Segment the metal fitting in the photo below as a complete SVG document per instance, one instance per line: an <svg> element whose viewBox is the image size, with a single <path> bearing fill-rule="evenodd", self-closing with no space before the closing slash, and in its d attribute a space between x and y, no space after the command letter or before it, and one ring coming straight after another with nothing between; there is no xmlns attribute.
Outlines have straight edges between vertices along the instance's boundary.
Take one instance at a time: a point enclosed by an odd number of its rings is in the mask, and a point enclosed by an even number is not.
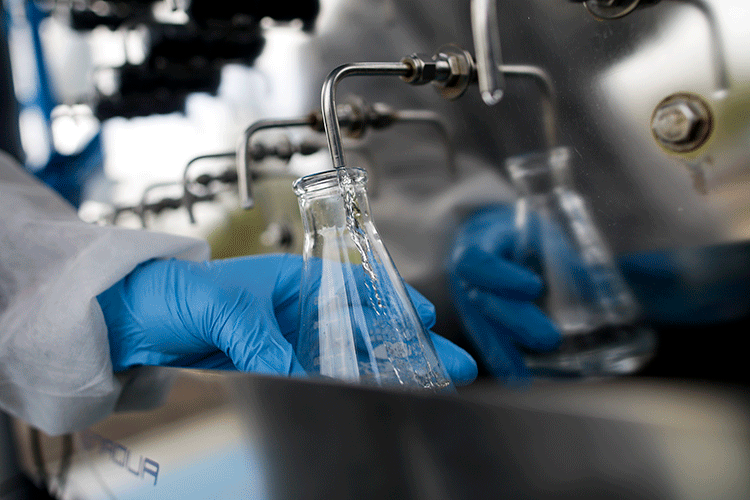
<svg viewBox="0 0 750 500"><path fill-rule="evenodd" d="M382 103L368 103L358 96L349 96L346 103L337 105L337 111L338 121L342 134L355 139L363 137L368 128L381 129L388 127L396 121L396 113L392 107ZM321 110L311 113L311 129L318 132L325 132Z"/></svg>
<svg viewBox="0 0 750 500"><path fill-rule="evenodd" d="M288 136L286 135L280 138L273 148L273 155L283 161L288 162L296 151L296 149L291 143Z"/></svg>
<svg viewBox="0 0 750 500"><path fill-rule="evenodd" d="M671 152L682 153L696 150L704 144L710 135L713 121L710 109L702 99L692 94L675 94L666 98L655 108L651 121L651 127L654 137L661 146Z"/></svg>
<svg viewBox="0 0 750 500"><path fill-rule="evenodd" d="M409 67L409 71L400 77L406 82L415 85L422 85L428 83L435 85L441 96L449 100L454 100L461 96L476 78L476 67L473 58L469 52L451 44L441 47L435 55L431 57L424 54L413 54L402 59L401 63Z"/></svg>
<svg viewBox="0 0 750 500"><path fill-rule="evenodd" d="M310 123L310 127L313 131L322 133L326 131L325 130L323 118L321 110L315 110L311 112L308 115Z"/></svg>
<svg viewBox="0 0 750 500"><path fill-rule="evenodd" d="M386 104L377 102L368 107L368 121L371 127L375 130L386 128L396 122L398 118L396 111L390 106Z"/></svg>
<svg viewBox="0 0 750 500"><path fill-rule="evenodd" d="M309 126L311 127L315 125L315 117L313 114L299 118L271 120L261 120L254 123L245 130L238 143L236 153L236 165L238 177L238 186L240 197L240 203L243 209L249 209L254 207L254 201L252 195L252 183L251 164L253 160L253 154L251 146L251 139L254 134L260 131L275 128L279 128ZM256 151L260 156L260 150Z"/></svg>
<svg viewBox="0 0 750 500"><path fill-rule="evenodd" d="M421 85L433 82L438 77L438 63L430 56L426 54L415 54L402 58L401 62L409 66L410 70L408 74L401 76L402 80L413 85Z"/></svg>
<svg viewBox="0 0 750 500"><path fill-rule="evenodd" d="M473 58L469 52L453 44L449 44L441 47L435 57L438 62L442 61L448 68L448 73L444 79L440 79L433 82L441 96L448 100L454 100L463 95L471 83L476 80L476 67Z"/></svg>
<svg viewBox="0 0 750 500"><path fill-rule="evenodd" d="M610 20L620 18L634 11L642 1L640 0L586 0L584 3L585 8L596 18L602 20Z"/></svg>
<svg viewBox="0 0 750 500"><path fill-rule="evenodd" d="M612 7L617 5L623 1L619 0L589 0L590 3L595 4L602 7Z"/></svg>

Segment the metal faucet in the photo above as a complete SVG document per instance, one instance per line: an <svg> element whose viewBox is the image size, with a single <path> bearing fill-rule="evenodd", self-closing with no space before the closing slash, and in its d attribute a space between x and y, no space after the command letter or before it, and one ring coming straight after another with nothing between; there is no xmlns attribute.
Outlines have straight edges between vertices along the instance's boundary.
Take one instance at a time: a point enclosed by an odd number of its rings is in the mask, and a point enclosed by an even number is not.
<svg viewBox="0 0 750 500"><path fill-rule="evenodd" d="M464 49L451 44L441 47L435 55L413 54L403 58L399 63L383 62L365 62L345 64L334 69L324 81L321 96L321 108L323 112L323 121L334 168L343 169L345 164L336 97L337 86L343 79L354 76L398 76L407 83L414 85L432 84L445 99L454 100L462 96L470 84L477 83L484 102L488 105L497 104L503 97L505 90L505 76L532 78L540 87L543 95L542 114L544 133L547 145L551 147L557 146L558 110L556 91L550 75L540 67L528 65L502 65L496 0L472 0L471 5L472 30L477 59Z"/></svg>
<svg viewBox="0 0 750 500"><path fill-rule="evenodd" d="M328 113L335 116L336 130L343 158L343 145L341 139L341 129L344 128L346 137L361 138L368 129L378 130L386 128L398 123L423 123L433 126L439 133L446 147L447 167L451 176L455 177L457 171L455 161L455 147L449 126L439 114L429 110L397 110L383 103L369 104L357 97L350 97L346 103L336 105L334 96L335 113ZM261 120L253 124L245 130L237 149L237 160L238 186L241 206L246 209L253 208L251 171L252 161L257 160L251 152L251 140L254 134L262 130L281 128L308 127L317 132L327 132L325 107L299 118ZM304 154L312 152L301 151Z"/></svg>
<svg viewBox="0 0 750 500"><path fill-rule="evenodd" d="M379 63L373 62L345 64L333 70L327 77L323 86L321 98L322 117L334 168L341 169L345 167L339 112L340 108L336 102L336 92L338 84L345 78L353 76L400 76L405 82L415 85L432 83L443 97L450 100L458 99L471 84L478 82L478 67L470 53L456 46L449 45L441 48L436 55L429 57L422 54L414 54L404 58L398 63ZM557 143L558 112L556 91L550 75L542 68L526 65L502 65L497 68L498 75L532 78L540 87L543 94L542 112L546 142L552 147ZM498 90L489 93L497 97Z"/></svg>

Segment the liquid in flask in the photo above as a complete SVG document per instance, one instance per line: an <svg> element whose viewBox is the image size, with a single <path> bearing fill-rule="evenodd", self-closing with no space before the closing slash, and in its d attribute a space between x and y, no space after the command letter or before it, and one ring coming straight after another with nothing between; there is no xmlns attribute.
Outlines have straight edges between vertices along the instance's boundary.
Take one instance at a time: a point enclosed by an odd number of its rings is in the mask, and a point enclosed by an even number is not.
<svg viewBox="0 0 750 500"><path fill-rule="evenodd" d="M569 171L570 153L567 148L559 147L543 153L534 153L511 158L505 163L519 196L516 207L516 246L514 250L516 262L538 273L544 282L544 292L538 303L542 310L552 318L564 336L560 347L552 353L524 352L525 362L534 375L556 377L603 377L628 374L638 371L654 356L657 336L642 318L640 307L616 266L609 250L598 230L583 197L573 189Z"/></svg>
<svg viewBox="0 0 750 500"><path fill-rule="evenodd" d="M300 293L300 329L295 349L299 361L308 373L356 383L438 391L451 390L453 386L416 311L403 282L372 220L366 190L366 171L354 167L323 172L298 179L294 184L305 230L303 251L304 263Z"/></svg>

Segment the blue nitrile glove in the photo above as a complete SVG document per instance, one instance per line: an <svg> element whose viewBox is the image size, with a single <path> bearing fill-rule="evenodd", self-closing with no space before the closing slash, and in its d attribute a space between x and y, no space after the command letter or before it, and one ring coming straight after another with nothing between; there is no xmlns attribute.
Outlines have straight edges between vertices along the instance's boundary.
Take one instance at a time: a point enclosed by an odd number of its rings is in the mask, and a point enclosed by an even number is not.
<svg viewBox="0 0 750 500"><path fill-rule="evenodd" d="M533 302L542 293L543 285L541 279L534 273L512 262L513 249L517 234L514 224L515 209L511 206L494 206L477 211L464 221L457 232L448 262L448 271L451 295L465 329L491 374L508 382L524 382L529 378L529 373L517 348L518 344L530 349L542 351L555 349L561 341L561 334L555 325Z"/></svg>
<svg viewBox="0 0 750 500"><path fill-rule="evenodd" d="M638 298L645 316L652 324L695 326L734 321L750 315L750 242L740 242L698 247L690 247L660 250L624 255L618 258L618 264L626 280Z"/></svg>
<svg viewBox="0 0 750 500"><path fill-rule="evenodd" d="M138 365L174 366L198 368L231 369L281 375L305 375L293 352L298 327L299 289L303 261L301 255L275 254L200 262L174 260L152 260L138 266L126 277L98 296L108 330L111 356L114 370L119 371ZM468 353L444 339L433 335L436 348L450 375L457 384L471 382L476 376L476 365ZM431 304L413 289L407 286L421 319L428 327L435 323L435 311Z"/></svg>

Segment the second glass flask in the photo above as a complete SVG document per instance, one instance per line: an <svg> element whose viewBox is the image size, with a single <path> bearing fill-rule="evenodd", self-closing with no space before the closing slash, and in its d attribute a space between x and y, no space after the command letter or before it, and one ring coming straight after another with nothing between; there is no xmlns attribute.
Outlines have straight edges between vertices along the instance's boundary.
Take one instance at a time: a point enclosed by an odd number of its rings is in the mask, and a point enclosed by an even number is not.
<svg viewBox="0 0 750 500"><path fill-rule="evenodd" d="M305 230L303 252L304 264L300 293L300 326L296 349L297 358L308 373L357 383L438 391L452 388L452 382L439 359L401 278L372 221L366 189L367 176L364 170L348 168L342 172L328 171L300 178L294 184ZM346 191L339 184L339 175L346 175Z"/></svg>
<svg viewBox="0 0 750 500"><path fill-rule="evenodd" d="M560 348L552 353L526 353L525 360L532 372L540 376L565 377L602 377L634 373L643 367L655 354L656 334L644 323L639 304L621 275L605 242L598 230L585 200L573 187L570 175L570 149L559 147L543 153L534 153L511 158L505 163L519 196L516 208L516 228L517 234L514 261L539 273L546 287L538 305L554 320L564 336Z"/></svg>

